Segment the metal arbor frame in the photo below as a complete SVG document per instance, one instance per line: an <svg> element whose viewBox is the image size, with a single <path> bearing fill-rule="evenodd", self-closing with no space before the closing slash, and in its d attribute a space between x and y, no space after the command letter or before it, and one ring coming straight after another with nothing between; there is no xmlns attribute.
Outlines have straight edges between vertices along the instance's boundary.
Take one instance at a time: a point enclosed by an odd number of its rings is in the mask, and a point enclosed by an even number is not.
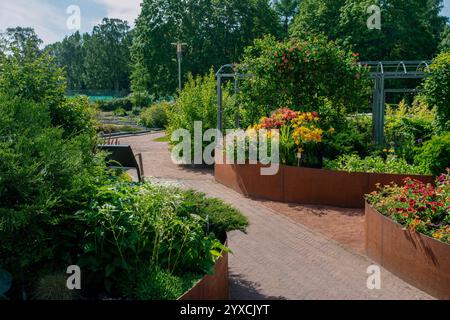
<svg viewBox="0 0 450 320"><path fill-rule="evenodd" d="M250 74L240 73L238 71L239 65L235 64L227 64L222 66L221 66L216 74L217 80L217 88L218 110L217 128L221 133L223 130L223 106L222 83L222 79L230 78L234 78L235 94L239 93L239 80L245 78L254 77ZM239 128L240 125L239 121L240 121L238 113L236 114L235 121L235 127ZM228 72L227 74L225 71L227 69L231 69L232 73Z"/></svg>
<svg viewBox="0 0 450 320"><path fill-rule="evenodd" d="M367 62L361 62L360 64L369 68L371 78L375 80L373 100L373 113L374 139L377 145L382 145L384 141L385 109L386 97L386 93L399 93L418 92L418 89L385 89L385 79L418 79L425 78L429 69L430 61L369 61Z"/></svg>
<svg viewBox="0 0 450 320"><path fill-rule="evenodd" d="M373 93L373 113L374 139L377 145L382 145L384 142L385 108L386 98L386 93L399 93L418 92L418 90L409 88L395 89L385 89L385 80L390 79L421 79L427 77L430 61L421 60L423 61L374 61L360 62L361 65L369 68L370 78L375 79L375 84ZM235 93L239 92L239 80L246 78L253 77L253 74L239 73L237 64L226 64L221 67L216 74L217 80L218 120L217 128L222 132L223 130L223 107L222 84L222 79L227 78L234 78L235 84ZM239 126L239 118L237 114L235 124L237 129ZM231 69L233 72L225 72L226 69Z"/></svg>

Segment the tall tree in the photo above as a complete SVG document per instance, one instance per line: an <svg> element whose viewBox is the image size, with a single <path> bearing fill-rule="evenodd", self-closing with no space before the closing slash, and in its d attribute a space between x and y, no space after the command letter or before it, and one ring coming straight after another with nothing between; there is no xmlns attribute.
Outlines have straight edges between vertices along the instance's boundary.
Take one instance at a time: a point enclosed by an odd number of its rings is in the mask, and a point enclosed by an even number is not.
<svg viewBox="0 0 450 320"><path fill-rule="evenodd" d="M277 13L281 18L285 33L286 37L288 34L289 30L289 26L291 22L294 17L298 12L300 4L302 0L275 0L274 3L274 7Z"/></svg>
<svg viewBox="0 0 450 320"><path fill-rule="evenodd" d="M78 32L64 38L62 42L57 42L46 47L46 49L55 59L59 67L62 67L66 72L68 83L68 89L73 90L80 90L85 88L85 67L84 69L85 52L83 36Z"/></svg>
<svg viewBox="0 0 450 320"><path fill-rule="evenodd" d="M400 59L408 60L429 59L436 54L441 34L447 20L439 15L442 8L442 0L412 0L408 1L400 0L304 0L291 28L291 35L300 35L314 33L324 33L331 39L346 45L361 54L361 58L365 60L395 60ZM369 29L366 24L371 14L366 12L371 5L377 5L381 10L381 29Z"/></svg>
<svg viewBox="0 0 450 320"><path fill-rule="evenodd" d="M86 78L86 86L92 89L112 89L116 91L129 88L130 56L130 50L132 39L128 22L117 19L111 19L105 18L99 25L94 27L92 35L84 35L85 55L85 63L84 63Z"/></svg>
<svg viewBox="0 0 450 320"><path fill-rule="evenodd" d="M136 91L142 91L146 90L158 95L170 95L174 93L177 87L177 69L175 49L170 43L181 41L187 43L183 59L183 73L204 74L212 67L217 68L221 65L238 61L245 46L251 44L254 39L266 34L273 34L280 36L281 27L276 13L267 0L190 0L186 1L174 0L144 0L142 6L142 12L137 20L132 51L133 68L132 77L132 88Z"/></svg>
<svg viewBox="0 0 450 320"><path fill-rule="evenodd" d="M38 55L41 52L40 47L43 42L38 36L33 28L14 27L16 28L7 28L6 32L0 34L0 50L5 54L12 54L17 55L23 57L30 57Z"/></svg>

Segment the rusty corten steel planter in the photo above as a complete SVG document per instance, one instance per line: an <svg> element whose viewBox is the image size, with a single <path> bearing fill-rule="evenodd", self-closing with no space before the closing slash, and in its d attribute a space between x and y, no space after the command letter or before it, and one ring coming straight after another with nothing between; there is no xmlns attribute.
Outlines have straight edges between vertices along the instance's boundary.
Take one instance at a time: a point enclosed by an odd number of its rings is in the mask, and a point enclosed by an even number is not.
<svg viewBox="0 0 450 320"><path fill-rule="evenodd" d="M444 299L450 299L450 245L413 231L406 230L403 226L384 216L366 202L366 250L368 255L371 259L402 279L407 282L437 298Z"/></svg>
<svg viewBox="0 0 450 320"><path fill-rule="evenodd" d="M219 164L215 164L215 177L216 181L241 193L246 196L280 202L319 205L327 205L348 208L364 208L364 195L376 190L377 182L383 185L394 182L400 185L407 176L427 183L434 183L434 178L430 176L365 173L354 173L297 167L285 166L281 165L278 173L273 176L261 176L260 171L261 165L249 165Z"/></svg>
<svg viewBox="0 0 450 320"><path fill-rule="evenodd" d="M228 253L224 252L221 258L217 261L215 266L213 275L207 275L200 281L190 290L182 296L179 300L183 301L202 300L229 300L229 284L228 261Z"/></svg>

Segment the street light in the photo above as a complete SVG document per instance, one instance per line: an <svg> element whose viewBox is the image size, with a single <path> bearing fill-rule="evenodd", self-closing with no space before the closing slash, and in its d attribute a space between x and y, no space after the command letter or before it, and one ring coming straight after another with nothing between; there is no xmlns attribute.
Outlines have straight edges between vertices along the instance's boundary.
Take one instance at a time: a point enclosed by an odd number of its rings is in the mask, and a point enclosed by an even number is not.
<svg viewBox="0 0 450 320"><path fill-rule="evenodd" d="M179 74L179 90L181 93L182 87L182 81L181 68L182 56L183 50L183 46L188 46L186 45L188 44L177 41L179 42L173 43L171 44L176 47L178 64Z"/></svg>

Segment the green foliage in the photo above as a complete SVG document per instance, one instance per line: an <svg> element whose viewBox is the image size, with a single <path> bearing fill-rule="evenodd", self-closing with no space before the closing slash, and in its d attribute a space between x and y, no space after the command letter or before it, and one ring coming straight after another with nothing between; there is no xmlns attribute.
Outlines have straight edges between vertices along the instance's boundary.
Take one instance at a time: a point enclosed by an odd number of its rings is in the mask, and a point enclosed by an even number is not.
<svg viewBox="0 0 450 320"><path fill-rule="evenodd" d="M95 118L96 112L95 106L90 102L88 97L84 96L79 96L77 97L68 99L63 103L54 107L51 111L52 125L54 126L63 128L66 136L78 135L79 134L86 133L92 136L95 134L95 129L97 125L97 122Z"/></svg>
<svg viewBox="0 0 450 320"><path fill-rule="evenodd" d="M109 112L114 111L120 109L122 109L126 111L131 111L133 107L131 100L127 97L123 98L117 98L109 100L103 100L97 101L97 105L100 110L105 112Z"/></svg>
<svg viewBox="0 0 450 320"><path fill-rule="evenodd" d="M122 108L117 108L119 109L115 109L113 112L114 115L117 116L121 117L126 116L127 116L127 112L126 110Z"/></svg>
<svg viewBox="0 0 450 320"><path fill-rule="evenodd" d="M275 0L274 3L274 8L277 13L280 17L281 18L285 33L286 36L288 36L289 28L289 26L293 18L298 12L300 4L303 0Z"/></svg>
<svg viewBox="0 0 450 320"><path fill-rule="evenodd" d="M14 28L7 28L5 32L0 34L0 52L4 53L8 55L13 54L16 58L25 57L36 57L40 52L39 46L44 42L37 36L33 28L24 27L16 27Z"/></svg>
<svg viewBox="0 0 450 320"><path fill-rule="evenodd" d="M435 110L429 110L427 105L423 103L420 99L416 99L411 107L402 100L396 109L388 105L386 112L385 133L385 138L386 144L395 149L395 153L405 159L409 162L413 162L415 156L421 145L433 136L435 129Z"/></svg>
<svg viewBox="0 0 450 320"><path fill-rule="evenodd" d="M136 92L132 92L128 97L130 100L133 106L137 107L142 108L149 106L154 102L155 98L154 96L149 94L148 92L144 91L142 92L138 91Z"/></svg>
<svg viewBox="0 0 450 320"><path fill-rule="evenodd" d="M362 104L370 91L365 80L366 70L357 64L357 56L340 48L333 42L328 42L324 37L315 37L307 40L295 39L279 42L274 37L267 37L262 40L256 40L254 46L247 48L243 63L249 69L245 71L254 75L254 77L243 82L240 97L240 101L243 107L244 124L249 125L258 121L261 116L266 116L278 108L287 107L294 110L309 111L317 111L317 106L322 104L324 99L328 99L334 106L345 105L351 110Z"/></svg>
<svg viewBox="0 0 450 320"><path fill-rule="evenodd" d="M446 168L450 167L450 131L440 136L433 137L430 141L426 142L420 152L415 159L416 164L420 166L425 170L429 171L436 175L438 175L445 172Z"/></svg>
<svg viewBox="0 0 450 320"><path fill-rule="evenodd" d="M354 172L384 173L399 174L429 174L429 172L421 167L408 164L404 159L389 154L386 159L374 156L369 156L363 159L356 155L344 155L333 161L329 161L325 163L325 168L331 170Z"/></svg>
<svg viewBox="0 0 450 320"><path fill-rule="evenodd" d="M205 197L205 194L200 193L190 190L183 194L183 199L185 199L177 211L181 214L195 214L200 216L207 220L209 225L209 231L211 231L215 234L220 237L227 232L238 230L244 232L249 224L248 219L237 210L219 199Z"/></svg>
<svg viewBox="0 0 450 320"><path fill-rule="evenodd" d="M94 190L98 180L104 173L104 163L101 157L93 155L94 142L90 135L85 134L64 138L64 130L52 126L49 110L45 106L16 97L0 95L0 266L12 273L15 279L25 279L36 276L34 271L45 269L48 261L55 257L59 257L51 264L67 263L68 257L73 250L77 240L72 228L74 212L86 204Z"/></svg>
<svg viewBox="0 0 450 320"><path fill-rule="evenodd" d="M86 52L84 44L84 36L78 31L73 34L64 38L61 42L57 42L46 47L45 49L56 61L57 65L65 71L67 79L67 85L69 90L83 89L85 86L86 78L84 61L85 61Z"/></svg>
<svg viewBox="0 0 450 320"><path fill-rule="evenodd" d="M12 55L4 59L0 65L0 92L39 103L44 103L52 109L64 102L66 86L62 70L56 66L54 59L47 54L44 54L37 57L33 55L24 57L20 56Z"/></svg>
<svg viewBox="0 0 450 320"><path fill-rule="evenodd" d="M280 22L277 15L267 0L260 0L184 1L182 5L179 0L144 0L142 4L142 10L136 22L132 51L133 70L131 78L133 91L148 91L158 97L171 95L175 92L178 85L176 55L175 49L172 43L178 41L187 43L183 56L183 70L187 70L194 75L203 75L212 67L216 70L222 65L239 60L244 47L252 43L253 39L269 34L279 35L281 30Z"/></svg>
<svg viewBox="0 0 450 320"><path fill-rule="evenodd" d="M424 90L423 94L430 106L436 106L437 110L437 121L440 129L444 132L450 130L450 51L439 54L434 60L430 67L430 75L426 79L424 83Z"/></svg>
<svg viewBox="0 0 450 320"><path fill-rule="evenodd" d="M440 52L450 51L450 26L447 24L444 29L444 30L441 35L441 41L439 47Z"/></svg>
<svg viewBox="0 0 450 320"><path fill-rule="evenodd" d="M116 183L99 188L90 208L79 212L78 217L88 225L82 245L84 252L80 259L79 263L88 278L91 285L103 285L108 292L112 293L120 289L120 284L123 280L123 276L132 281L134 287L139 287L136 271L145 268L154 272L156 277L162 276L159 270L164 270L167 274L178 275L183 275L187 273L202 274L209 273L213 270L214 263L223 250L227 250L213 234L205 233L206 220L193 212L183 210L185 202L190 201L190 197L180 190L173 187L149 183L138 185L131 185L127 183ZM168 285L165 280L172 281L163 275L161 285Z"/></svg>
<svg viewBox="0 0 450 320"><path fill-rule="evenodd" d="M148 108L144 109L141 114L140 121L145 127L150 128L155 128L164 129L168 122L168 118L167 114L170 110L174 108L174 103L163 101L158 103L154 104Z"/></svg>
<svg viewBox="0 0 450 320"><path fill-rule="evenodd" d="M46 51L50 53L56 60L59 67L64 68L68 79L68 88L72 90L83 90L87 88L91 89L112 90L116 92L129 90L130 60L130 49L132 42L132 34L128 22L117 19L112 19L104 18L100 24L94 27L91 34L86 33L82 35L78 32L66 37L61 42L57 42L46 47Z"/></svg>
<svg viewBox="0 0 450 320"><path fill-rule="evenodd" d="M121 283L122 289L126 298L136 300L177 300L183 294L192 288L204 275L197 275L188 274L181 276L174 275L162 269L157 268L152 270L152 269L143 268L142 270L138 270L137 279L136 283L132 283L129 279L124 279Z"/></svg>
<svg viewBox="0 0 450 320"><path fill-rule="evenodd" d="M50 300L67 301L74 300L78 298L77 291L68 289L66 284L67 278L67 274L51 274L43 277L39 279L37 283L36 288L33 294L33 299L38 300Z"/></svg>
<svg viewBox="0 0 450 320"><path fill-rule="evenodd" d="M169 110L168 115L167 135L170 137L172 133L179 129L186 129L191 133L192 145L192 149L194 146L194 123L201 120L203 127L203 132L209 129L213 129L217 128L217 85L215 76L212 69L208 74L203 77L199 76L195 77L189 76L188 80L177 101L175 106ZM233 117L229 116L233 102L228 91L224 90L223 96L224 120L224 128L232 128ZM172 146L178 144L178 141L171 141ZM210 143L204 142L204 147Z"/></svg>
<svg viewBox="0 0 450 320"><path fill-rule="evenodd" d="M400 0L304 0L300 7L300 11L291 26L291 35L295 36L315 34L324 34L331 40L335 40L356 52L360 52L362 60L414 60L429 59L436 53L447 18L440 16L442 0L429 1L417 0L406 1ZM372 14L366 11L372 4L381 7L381 30L367 28L367 21Z"/></svg>

